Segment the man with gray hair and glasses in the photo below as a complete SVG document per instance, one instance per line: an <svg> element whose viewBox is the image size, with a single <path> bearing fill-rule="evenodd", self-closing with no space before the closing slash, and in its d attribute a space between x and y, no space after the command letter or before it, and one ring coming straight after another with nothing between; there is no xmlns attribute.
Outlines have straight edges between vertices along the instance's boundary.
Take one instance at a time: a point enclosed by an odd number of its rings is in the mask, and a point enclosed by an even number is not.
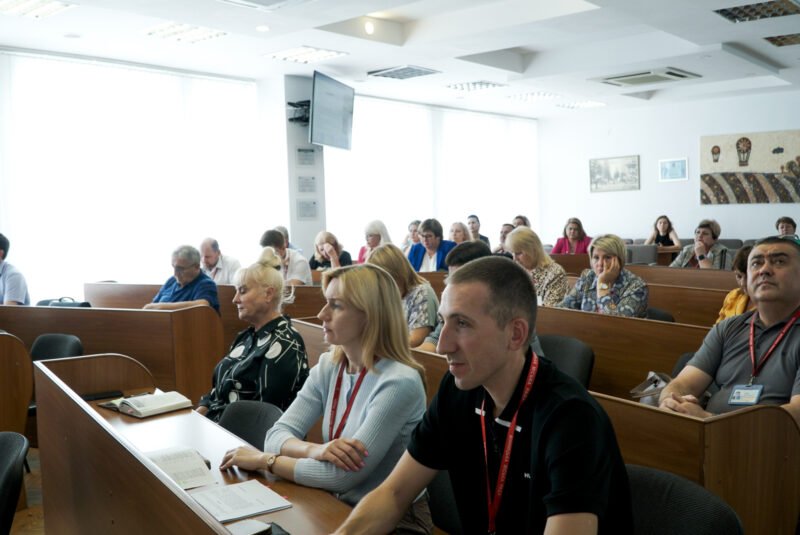
<svg viewBox="0 0 800 535"><path fill-rule="evenodd" d="M172 255L172 263L174 275L168 279L156 295L151 303L145 305L144 309L167 310L175 310L200 305L209 305L219 314L219 304L216 284L213 280L201 271L200 263L201 257L199 251L190 245L184 245L177 248Z"/></svg>

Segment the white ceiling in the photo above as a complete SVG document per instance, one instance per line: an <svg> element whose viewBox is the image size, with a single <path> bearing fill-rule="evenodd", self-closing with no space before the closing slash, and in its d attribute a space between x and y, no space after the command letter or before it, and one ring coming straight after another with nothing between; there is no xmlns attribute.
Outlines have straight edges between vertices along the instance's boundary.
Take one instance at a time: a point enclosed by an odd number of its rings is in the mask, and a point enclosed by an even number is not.
<svg viewBox="0 0 800 535"><path fill-rule="evenodd" d="M586 112L556 107L557 103L592 100L617 108L800 89L800 45L775 47L763 37L800 33L800 14L735 24L712 11L743 4L747 0L593 0L423 0L409 3L398 0L310 0L269 13L212 0L75 0L77 7L41 20L0 14L0 46L104 58L257 80L287 74L311 74L315 68L354 86L360 94L532 117ZM624 88L604 84L592 79L668 67L700 74L700 79ZM226 31L225 37L192 44L147 37L147 30L168 20ZM308 66L270 60L269 53L304 45L346 52L347 56ZM441 72L407 81L367 77L367 71L412 64ZM469 95L447 88L448 84L488 80L506 86ZM535 91L557 93L561 98L524 102L508 96ZM363 30L368 17L377 29L371 37ZM271 28L266 34L255 30L263 23Z"/></svg>

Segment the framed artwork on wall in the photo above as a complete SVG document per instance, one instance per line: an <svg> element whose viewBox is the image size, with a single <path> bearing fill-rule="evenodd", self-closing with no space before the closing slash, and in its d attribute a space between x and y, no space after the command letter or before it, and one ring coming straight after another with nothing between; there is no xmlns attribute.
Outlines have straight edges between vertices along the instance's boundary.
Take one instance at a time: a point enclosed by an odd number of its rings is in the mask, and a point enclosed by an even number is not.
<svg viewBox="0 0 800 535"><path fill-rule="evenodd" d="M682 181L688 180L688 158L675 158L671 159L659 160L659 181L665 182Z"/></svg>
<svg viewBox="0 0 800 535"><path fill-rule="evenodd" d="M640 189L640 178L639 155L618 157L590 159L590 192L605 192L635 190Z"/></svg>

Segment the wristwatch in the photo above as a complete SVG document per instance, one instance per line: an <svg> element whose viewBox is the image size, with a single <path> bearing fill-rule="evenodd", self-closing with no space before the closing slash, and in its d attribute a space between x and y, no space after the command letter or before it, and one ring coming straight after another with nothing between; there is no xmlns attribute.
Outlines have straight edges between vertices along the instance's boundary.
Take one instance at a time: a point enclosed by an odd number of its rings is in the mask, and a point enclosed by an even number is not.
<svg viewBox="0 0 800 535"><path fill-rule="evenodd" d="M698 261L701 261L706 259L706 255L701 254L697 256Z"/></svg>
<svg viewBox="0 0 800 535"><path fill-rule="evenodd" d="M277 459L280 455L281 454L273 454L267 458L266 467L267 471L271 473L275 473L273 471L273 467Z"/></svg>
<svg viewBox="0 0 800 535"><path fill-rule="evenodd" d="M609 290L610 287L609 284L602 282L601 281L598 285L598 288L601 290Z"/></svg>

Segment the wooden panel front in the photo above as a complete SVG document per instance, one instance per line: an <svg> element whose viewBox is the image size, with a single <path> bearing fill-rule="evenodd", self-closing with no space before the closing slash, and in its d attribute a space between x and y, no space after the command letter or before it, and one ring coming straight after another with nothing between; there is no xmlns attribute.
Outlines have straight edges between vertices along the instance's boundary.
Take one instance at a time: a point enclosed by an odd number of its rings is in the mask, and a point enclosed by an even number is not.
<svg viewBox="0 0 800 535"><path fill-rule="evenodd" d="M680 354L698 349L709 329L703 327L605 315L586 312L545 307L539 307L536 328L538 334L556 334L576 337L591 346L595 354L595 361L590 386L590 390L626 399L630 398L629 391L645 379L649 370L670 373Z"/></svg>
<svg viewBox="0 0 800 535"><path fill-rule="evenodd" d="M221 325L218 315L209 307L201 306L175 311L153 311L116 309L0 306L0 325L20 338L29 347L38 335L50 332L71 333L81 338L85 354L118 353L128 355L144 364L153 375L159 388L166 390L178 390L195 401L210 388L214 366L224 356Z"/></svg>
<svg viewBox="0 0 800 535"><path fill-rule="evenodd" d="M725 298L728 292L724 290L697 288L648 283L649 293L648 306L662 309L671 313L677 323L682 323L709 327L714 325Z"/></svg>
<svg viewBox="0 0 800 535"><path fill-rule="evenodd" d="M281 481L268 481L256 474L235 470L224 473L216 470L225 452L244 442L190 409L142 420L89 405L79 399L44 364L37 363L37 384L43 396L40 403L43 425L43 444L41 450L46 523L58 533L226 533L225 529L151 463L142 452L172 446L192 447L212 462L212 474L219 484L230 484L256 477L292 502L293 508L259 517L262 521L278 523L291 533L315 534L332 532L346 517L350 508L326 492Z"/></svg>
<svg viewBox="0 0 800 535"><path fill-rule="evenodd" d="M575 275L579 275L586 269L590 268L589 254L578 254L574 255L564 254L550 254L552 259L563 267L568 274Z"/></svg>
<svg viewBox="0 0 800 535"><path fill-rule="evenodd" d="M309 361L309 367L315 366L319 361L321 354L329 351L330 345L324 341L321 324L319 319L315 317L311 317L294 320L292 320L292 325L300 334L304 341Z"/></svg>
<svg viewBox="0 0 800 535"><path fill-rule="evenodd" d="M445 280L447 277L448 273L442 272L424 272L418 274L428 281L435 293L438 299L440 299L445 287Z"/></svg>
<svg viewBox="0 0 800 535"><path fill-rule="evenodd" d="M25 433L28 408L32 395L33 387L33 368L27 349L20 339L10 334L0 333L0 430L17 432L21 434Z"/></svg>
<svg viewBox="0 0 800 535"><path fill-rule="evenodd" d="M284 306L284 313L292 318L301 318L316 317L325 304L325 299L321 287L313 286L296 286L294 289L294 302Z"/></svg>
<svg viewBox="0 0 800 535"><path fill-rule="evenodd" d="M635 265L629 265L625 267L649 283L669 285L722 290L729 291L737 287L737 283L733 272L725 270L677 268L661 266Z"/></svg>

